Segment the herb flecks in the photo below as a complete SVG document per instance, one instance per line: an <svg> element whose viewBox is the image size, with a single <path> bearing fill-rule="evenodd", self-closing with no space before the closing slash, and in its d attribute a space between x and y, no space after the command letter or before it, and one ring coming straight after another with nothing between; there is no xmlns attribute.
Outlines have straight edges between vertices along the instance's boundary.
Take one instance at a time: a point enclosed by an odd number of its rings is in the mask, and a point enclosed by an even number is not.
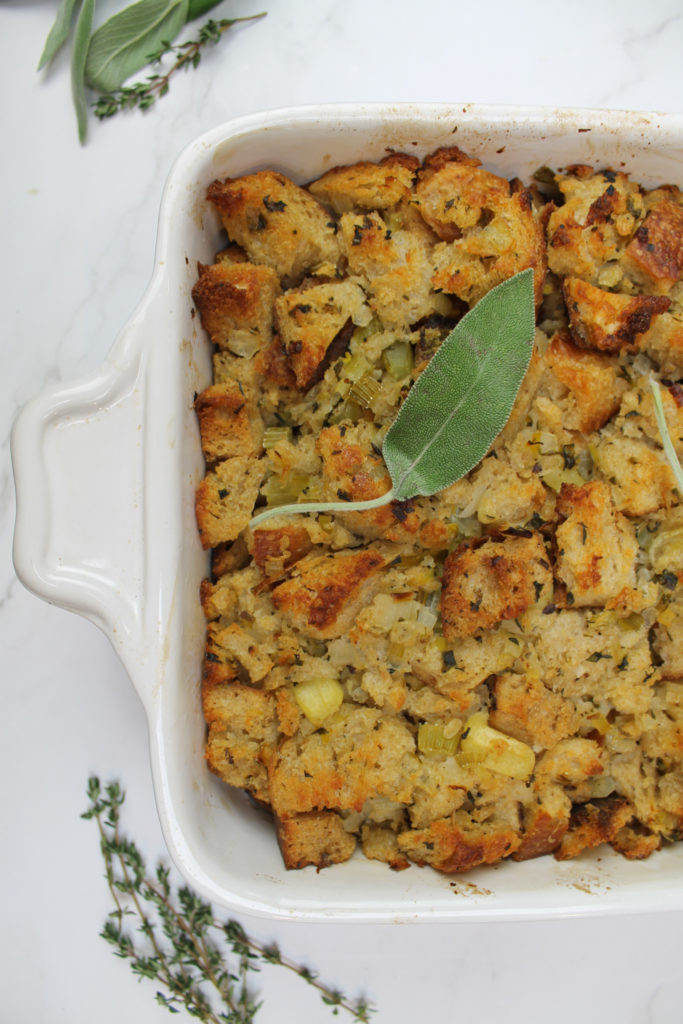
<svg viewBox="0 0 683 1024"><path fill-rule="evenodd" d="M343 1010L358 1024L367 1024L373 1011L365 1001L353 1002L320 981L312 970L286 959L275 945L264 945L249 937L237 920L217 921L211 906L185 885L173 890L169 868L161 863L151 875L136 844L120 833L120 809L126 795L116 781L102 787L96 776L88 780L87 793L90 805L81 817L97 822L106 877L113 905L100 936L113 946L116 955L129 961L134 975L157 982L156 1001L174 1014L183 1009L192 1017L208 1024L251 1024L262 1004L254 1001L249 982L264 964L278 965L294 973L316 989L334 1015ZM124 927L135 920L136 929Z"/></svg>
<svg viewBox="0 0 683 1024"><path fill-rule="evenodd" d="M116 91L100 96L94 105L95 116L102 120L112 117L122 111L132 109L147 110L159 99L167 94L172 76L182 69L196 69L200 62L204 48L210 44L217 44L224 33L236 23L256 20L265 16L265 12L256 15L230 19L208 20L200 30L197 38L180 44L168 44L149 56L149 65L160 65L168 55L173 55L175 59L164 73L153 73L142 80L129 85L124 85Z"/></svg>

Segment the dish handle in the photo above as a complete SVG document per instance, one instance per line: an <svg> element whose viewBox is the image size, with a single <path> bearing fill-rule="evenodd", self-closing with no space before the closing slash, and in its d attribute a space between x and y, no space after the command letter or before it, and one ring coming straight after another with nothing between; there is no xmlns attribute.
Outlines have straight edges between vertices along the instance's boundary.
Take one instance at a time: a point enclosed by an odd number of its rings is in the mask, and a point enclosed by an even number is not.
<svg viewBox="0 0 683 1024"><path fill-rule="evenodd" d="M72 385L55 386L42 392L22 409L12 429L11 450L16 492L16 520L13 551L15 570L22 583L39 597L88 618L104 630L117 648L140 640L145 578L142 510L143 462L144 364L140 355L134 360L108 361L96 374Z"/></svg>

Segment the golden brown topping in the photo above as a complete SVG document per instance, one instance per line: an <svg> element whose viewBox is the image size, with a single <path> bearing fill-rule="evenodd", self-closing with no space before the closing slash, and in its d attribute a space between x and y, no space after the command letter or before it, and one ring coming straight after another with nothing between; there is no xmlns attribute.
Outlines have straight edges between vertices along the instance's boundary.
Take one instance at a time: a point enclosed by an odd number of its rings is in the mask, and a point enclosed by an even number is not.
<svg viewBox="0 0 683 1024"><path fill-rule="evenodd" d="M527 537L508 537L501 541L487 540L483 543L465 542L446 558L442 583L441 610L444 636L449 641L472 635L482 629L490 628L500 621L516 618L537 601L552 579L544 544L539 534L532 534Z"/></svg>
<svg viewBox="0 0 683 1024"><path fill-rule="evenodd" d="M626 250L626 258L634 275L658 294L667 294L683 273L683 207L679 203L665 198L650 210L641 226L637 230L633 239Z"/></svg>
<svg viewBox="0 0 683 1024"><path fill-rule="evenodd" d="M628 296L605 291L574 277L565 279L563 286L569 317L570 327L574 341L580 346L606 352L637 351L643 337L650 328L654 318L669 308L670 300L663 296Z"/></svg>
<svg viewBox="0 0 683 1024"><path fill-rule="evenodd" d="M575 414L566 425L589 433L602 427L618 411L623 380L620 385L618 362L609 356L579 348L572 344L565 332L559 332L553 338L547 350L546 359L548 365L556 377L570 392L575 404Z"/></svg>
<svg viewBox="0 0 683 1024"><path fill-rule="evenodd" d="M272 339L273 303L280 290L277 275L268 267L245 263L219 262L211 266L199 265L199 278L192 291L193 300L199 313L202 325L209 335L213 343L222 348L228 348L237 355L248 355L267 346Z"/></svg>
<svg viewBox="0 0 683 1024"><path fill-rule="evenodd" d="M308 272L328 263L336 265L339 253L334 227L327 212L312 195L281 174L266 170L244 177L212 182L206 197L217 208L229 237L246 251L252 261L272 268L279 277L289 282L297 282Z"/></svg>
<svg viewBox="0 0 683 1024"><path fill-rule="evenodd" d="M280 584L273 590L272 597L274 604L291 622L296 628L310 635L328 638L341 636L352 623L358 610L367 602L379 585L378 573L385 563L385 558L377 551L369 548L332 555L308 555L294 566L290 579Z"/></svg>

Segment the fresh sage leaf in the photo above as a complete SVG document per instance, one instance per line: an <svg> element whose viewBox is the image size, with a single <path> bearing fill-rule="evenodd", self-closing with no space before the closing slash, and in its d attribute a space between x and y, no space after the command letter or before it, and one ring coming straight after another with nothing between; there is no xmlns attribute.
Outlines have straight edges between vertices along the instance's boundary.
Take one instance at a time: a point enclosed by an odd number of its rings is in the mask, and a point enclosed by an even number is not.
<svg viewBox="0 0 683 1024"><path fill-rule="evenodd" d="M94 32L90 41L85 69L85 78L88 85L95 90L104 94L114 92L129 78L147 65L154 54L163 49L177 36L187 21L189 0L140 0L110 18Z"/></svg>
<svg viewBox="0 0 683 1024"><path fill-rule="evenodd" d="M218 5L223 0L189 0L187 16L187 22L190 22L204 15Z"/></svg>
<svg viewBox="0 0 683 1024"><path fill-rule="evenodd" d="M360 511L378 507L391 501L435 494L461 478L483 458L508 420L531 359L535 329L533 270L529 268L503 282L487 293L460 321L444 341L412 387L384 439L382 454L392 481L392 488L379 498L361 502L333 502L305 503L276 507L260 513L251 520L252 527L272 516L298 512Z"/></svg>
<svg viewBox="0 0 683 1024"><path fill-rule="evenodd" d="M82 0L82 5L80 9L75 29L71 63L71 82L73 99L77 120L79 141L84 144L87 132L87 103L85 91L85 68L95 6L95 0Z"/></svg>
<svg viewBox="0 0 683 1024"><path fill-rule="evenodd" d="M530 268L503 282L484 296L459 322L437 351L413 386L385 438L382 454L392 479L394 498L400 500L437 493L464 475L482 459L506 423L531 359L535 328L533 272Z"/></svg>
<svg viewBox="0 0 683 1024"><path fill-rule="evenodd" d="M679 460L673 444L666 420L661 393L661 388L657 381L650 377L650 387L653 394L656 419L666 457L674 475L679 492L683 497L683 469Z"/></svg>
<svg viewBox="0 0 683 1024"><path fill-rule="evenodd" d="M54 21L47 38L37 68L38 72L51 62L66 41L69 36L73 14L78 0L61 0Z"/></svg>

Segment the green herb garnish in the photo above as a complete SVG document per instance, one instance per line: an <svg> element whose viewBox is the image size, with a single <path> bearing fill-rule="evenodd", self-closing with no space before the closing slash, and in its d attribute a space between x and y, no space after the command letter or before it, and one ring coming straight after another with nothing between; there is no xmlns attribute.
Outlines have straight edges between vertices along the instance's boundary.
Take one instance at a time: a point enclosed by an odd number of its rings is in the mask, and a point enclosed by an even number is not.
<svg viewBox="0 0 683 1024"><path fill-rule="evenodd" d="M258 973L263 965L277 965L295 973L315 989L335 1016L342 1009L358 1024L367 1024L373 1011L364 1000L353 1003L339 992L323 984L312 971L283 957L276 945L266 946L248 937L237 920L217 921L211 906L185 885L173 893L169 868L161 863L151 876L136 844L121 834L119 818L125 794L116 781L102 787L96 776L88 779L87 794L91 804L81 817L97 821L101 851L113 906L100 936L113 946L116 955L129 961L134 975L157 982L156 1002L175 1014L184 1008L190 1016L208 1024L251 1024L262 1004L255 1002L249 984L251 973ZM125 922L136 922L136 930L124 929Z"/></svg>
<svg viewBox="0 0 683 1024"><path fill-rule="evenodd" d="M256 20L263 17L263 13L251 16L207 21L195 39L178 44L173 43L183 27L213 9L222 0L139 0L115 14L93 32L92 27L96 0L62 0L39 61L38 71L47 66L67 42L75 19L71 67L72 91L80 141L84 143L87 132L87 88L100 95L94 106L95 115L102 120L122 110L135 107L145 110L168 91L170 77L181 68L197 68L203 48L210 43L217 43L225 32L236 23ZM141 82L125 85L128 80L147 66L159 65L171 53L175 60L163 74L154 73Z"/></svg>
<svg viewBox="0 0 683 1024"><path fill-rule="evenodd" d="M535 328L533 269L527 269L494 287L461 319L436 352L409 392L385 437L382 454L392 481L392 487L378 498L367 501L304 503L265 510L250 521L252 527L272 516L287 513L369 510L391 502L435 494L461 478L483 458L508 419L531 358Z"/></svg>

